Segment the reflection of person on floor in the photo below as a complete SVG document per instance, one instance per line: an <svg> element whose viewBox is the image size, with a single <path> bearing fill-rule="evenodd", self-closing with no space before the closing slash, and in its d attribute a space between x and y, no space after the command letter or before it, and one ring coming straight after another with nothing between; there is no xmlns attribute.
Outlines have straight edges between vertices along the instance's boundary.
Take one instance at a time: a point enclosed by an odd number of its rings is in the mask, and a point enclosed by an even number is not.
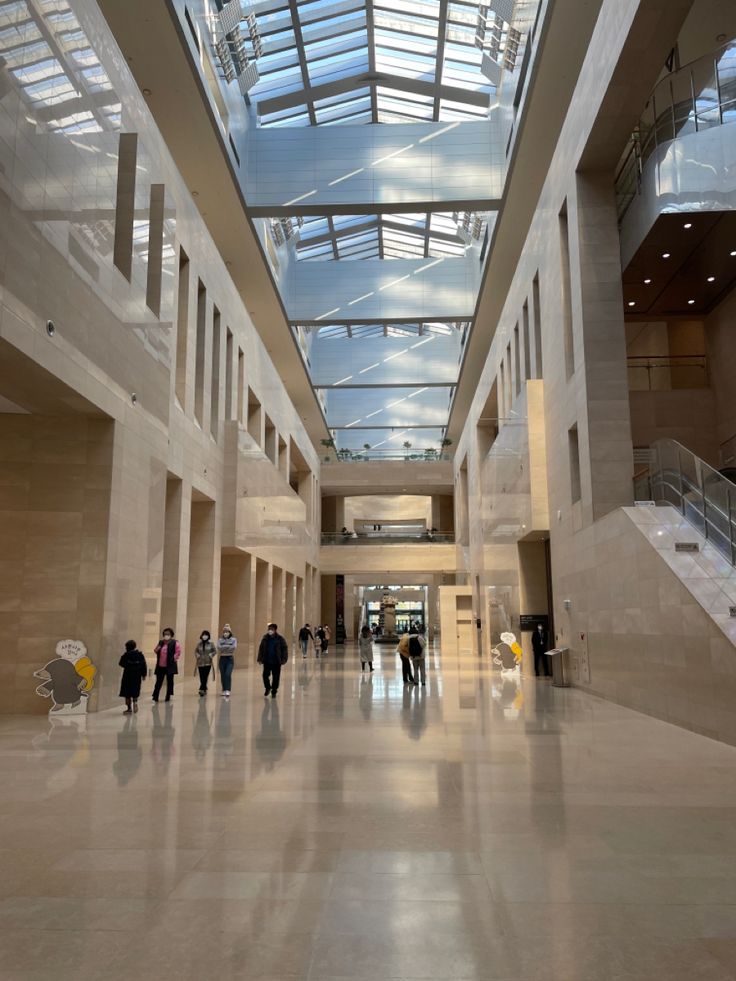
<svg viewBox="0 0 736 981"><path fill-rule="evenodd" d="M254 740L257 751L269 770L281 758L286 746L286 738L281 729L278 704L273 701L264 703L261 719L261 727Z"/></svg>
<svg viewBox="0 0 736 981"><path fill-rule="evenodd" d="M536 677L540 676L540 665L543 670L544 677L550 676L549 658L545 655L548 649L548 635L542 624L538 623L532 635L532 643L534 659L534 668Z"/></svg>
<svg viewBox="0 0 736 981"><path fill-rule="evenodd" d="M370 719L373 701L373 679L370 673L366 676L364 675L361 680L359 696L359 706L361 713L366 721Z"/></svg>
<svg viewBox="0 0 736 981"><path fill-rule="evenodd" d="M164 769L166 769L174 752L174 741L175 731L172 724L172 707L169 703L164 710L163 721L158 706L154 706L152 716L153 723L152 736L152 755L157 763L162 764Z"/></svg>
<svg viewBox="0 0 736 981"><path fill-rule="evenodd" d="M403 693L402 710L402 721L411 739L419 740L426 727L426 693L419 689L416 693L410 688L406 688Z"/></svg>
<svg viewBox="0 0 736 981"><path fill-rule="evenodd" d="M194 723L192 735L192 744L197 760L203 760L212 743L211 724L207 708L207 704L205 700L201 700L198 705L198 711L194 718Z"/></svg>
<svg viewBox="0 0 736 981"><path fill-rule="evenodd" d="M119 786L127 785L136 773L142 761L143 753L139 745L137 723L131 718L126 718L122 729L117 736L117 758L112 768Z"/></svg>
<svg viewBox="0 0 736 981"><path fill-rule="evenodd" d="M230 715L230 700L224 699L220 704L215 720L214 743L214 757L216 766L230 766L230 759L234 751L234 741L232 737L232 731Z"/></svg>

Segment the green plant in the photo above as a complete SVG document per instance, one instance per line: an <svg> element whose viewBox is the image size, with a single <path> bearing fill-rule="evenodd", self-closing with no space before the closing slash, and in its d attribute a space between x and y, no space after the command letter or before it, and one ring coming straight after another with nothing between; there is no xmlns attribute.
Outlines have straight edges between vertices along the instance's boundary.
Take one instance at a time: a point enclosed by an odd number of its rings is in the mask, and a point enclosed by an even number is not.
<svg viewBox="0 0 736 981"><path fill-rule="evenodd" d="M449 438L446 437L442 439L441 443L442 447L447 447L451 445L452 445L453 440Z"/></svg>
<svg viewBox="0 0 736 981"><path fill-rule="evenodd" d="M364 442L363 447L366 450L370 450L371 448L371 444L365 443Z"/></svg>

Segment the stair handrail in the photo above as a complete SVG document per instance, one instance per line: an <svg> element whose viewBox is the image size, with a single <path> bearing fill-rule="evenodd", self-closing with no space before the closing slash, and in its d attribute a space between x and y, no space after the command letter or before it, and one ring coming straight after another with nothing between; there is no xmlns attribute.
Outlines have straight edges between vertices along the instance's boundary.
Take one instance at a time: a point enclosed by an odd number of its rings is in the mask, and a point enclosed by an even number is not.
<svg viewBox="0 0 736 981"><path fill-rule="evenodd" d="M736 503L736 485L682 444L672 439L660 439L650 446L650 483L652 498L656 503L669 503L676 507L687 521L691 524L727 558L731 564L736 566L736 522L734 518ZM714 498L713 490L720 488L716 496L726 501L726 511Z"/></svg>

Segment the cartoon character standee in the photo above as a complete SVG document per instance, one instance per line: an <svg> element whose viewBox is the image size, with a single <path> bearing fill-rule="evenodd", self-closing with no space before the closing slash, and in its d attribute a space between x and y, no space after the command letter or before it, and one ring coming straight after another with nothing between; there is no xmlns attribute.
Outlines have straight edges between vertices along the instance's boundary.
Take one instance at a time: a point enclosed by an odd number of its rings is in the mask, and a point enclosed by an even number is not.
<svg viewBox="0 0 736 981"><path fill-rule="evenodd" d="M518 643L515 634L511 632L504 632L500 634L500 642L492 650L492 658L493 664L501 668L502 671L513 671L520 670L522 655L522 648Z"/></svg>
<svg viewBox="0 0 736 981"><path fill-rule="evenodd" d="M42 679L43 683L36 688L36 693L43 697L53 699L49 714L62 715L86 715L89 694L93 688L97 669L87 655L87 648L82 641L69 639L58 642L55 651L57 656L38 671L34 672L34 676Z"/></svg>

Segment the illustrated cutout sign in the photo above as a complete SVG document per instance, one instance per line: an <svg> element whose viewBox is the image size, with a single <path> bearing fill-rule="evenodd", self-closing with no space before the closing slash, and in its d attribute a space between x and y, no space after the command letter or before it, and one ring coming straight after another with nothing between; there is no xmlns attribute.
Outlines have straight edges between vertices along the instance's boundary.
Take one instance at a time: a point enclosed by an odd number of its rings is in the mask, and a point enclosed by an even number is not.
<svg viewBox="0 0 736 981"><path fill-rule="evenodd" d="M61 715L86 715L89 695L93 688L97 669L87 655L87 647L81 640L60 640L55 647L56 658L50 661L39 671L34 672L34 677L42 679L43 683L36 688L36 693L41 696L53 700L48 714Z"/></svg>
<svg viewBox="0 0 736 981"><path fill-rule="evenodd" d="M503 670L510 671L519 670L522 658L522 649L518 642L515 634L509 631L501 633L499 644L492 649L492 662Z"/></svg>

